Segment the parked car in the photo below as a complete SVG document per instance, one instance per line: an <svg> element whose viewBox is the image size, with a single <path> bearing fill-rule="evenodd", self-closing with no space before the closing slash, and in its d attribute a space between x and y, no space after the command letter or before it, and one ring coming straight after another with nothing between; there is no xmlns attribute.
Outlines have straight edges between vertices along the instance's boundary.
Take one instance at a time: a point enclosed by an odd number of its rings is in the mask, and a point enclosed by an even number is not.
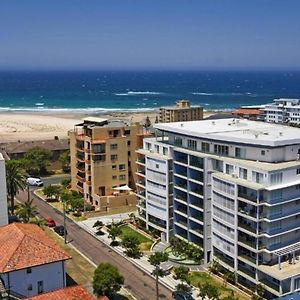
<svg viewBox="0 0 300 300"><path fill-rule="evenodd" d="M63 225L59 225L54 227L54 231L61 236L64 236L65 232L65 229ZM66 233L67 235L67 231L66 229Z"/></svg>
<svg viewBox="0 0 300 300"><path fill-rule="evenodd" d="M49 218L51 217L47 218L47 223L48 227L55 227L56 225L55 221L51 218Z"/></svg>
<svg viewBox="0 0 300 300"><path fill-rule="evenodd" d="M28 177L26 181L28 185L33 186L39 186L37 187L43 186L43 182L40 178L34 177Z"/></svg>
<svg viewBox="0 0 300 300"><path fill-rule="evenodd" d="M179 291L175 291L171 293L173 294L172 295L173 299L178 300L194 300L194 299L191 294L187 293L189 292Z"/></svg>

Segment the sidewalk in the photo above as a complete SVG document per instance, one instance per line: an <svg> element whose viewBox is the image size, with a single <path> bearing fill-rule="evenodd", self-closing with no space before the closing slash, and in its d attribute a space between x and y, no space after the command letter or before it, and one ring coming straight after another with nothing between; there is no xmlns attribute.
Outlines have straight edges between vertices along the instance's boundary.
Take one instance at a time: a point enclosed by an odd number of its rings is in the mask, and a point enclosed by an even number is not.
<svg viewBox="0 0 300 300"><path fill-rule="evenodd" d="M127 256L124 252L124 248L121 246L117 246L113 247L110 245L111 241L112 240L108 238L108 234L106 231L105 235L99 236L95 235L96 229L91 226L87 225L86 222L77 222L78 225L86 231L93 235L95 237L100 241L104 243L113 250L135 265L137 267L146 273L154 277L152 274L153 270L154 272L155 267L151 265L148 261L148 257L144 255L141 258L137 259L131 258ZM173 291L176 290L177 283L178 284L182 282L178 280L175 280L171 274L159 278L159 282L165 286ZM194 288L193 289L193 295L194 299L202 299L196 296L199 294L198 289Z"/></svg>

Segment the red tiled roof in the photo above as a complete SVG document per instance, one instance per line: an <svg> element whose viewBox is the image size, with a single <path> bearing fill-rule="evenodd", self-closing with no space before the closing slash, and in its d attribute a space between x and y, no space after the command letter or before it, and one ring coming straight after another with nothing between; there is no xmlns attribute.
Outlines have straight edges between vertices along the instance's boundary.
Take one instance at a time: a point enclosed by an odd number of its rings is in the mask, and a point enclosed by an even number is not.
<svg viewBox="0 0 300 300"><path fill-rule="evenodd" d="M247 109L241 108L239 109L238 109L232 112L234 113L231 114L243 114L254 115L258 115L262 112L258 109Z"/></svg>
<svg viewBox="0 0 300 300"><path fill-rule="evenodd" d="M41 228L33 224L12 223L11 224L0 227L0 273L4 273L45 264L70 259L71 257L52 240L46 234Z"/></svg>
<svg viewBox="0 0 300 300"><path fill-rule="evenodd" d="M89 294L86 289L85 289L81 286L71 286L73 287L69 287L62 289L60 289L55 291L42 294L29 298L26 299L30 300L80 300L95 300L96 298Z"/></svg>

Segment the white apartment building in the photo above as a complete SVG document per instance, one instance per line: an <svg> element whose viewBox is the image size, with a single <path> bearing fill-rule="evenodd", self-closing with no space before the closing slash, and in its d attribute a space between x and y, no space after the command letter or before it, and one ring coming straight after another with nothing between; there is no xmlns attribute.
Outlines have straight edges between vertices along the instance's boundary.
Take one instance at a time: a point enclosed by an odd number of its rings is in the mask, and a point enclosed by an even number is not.
<svg viewBox="0 0 300 300"><path fill-rule="evenodd" d="M144 149L147 143L157 145L153 152L160 156L164 147L168 147L168 155L172 158L173 170L173 235L197 245L203 249L205 262L217 259L223 267L235 273L238 282L248 287L263 283L270 299L300 290L300 142L300 130L296 128L247 120L222 119L218 120L155 124L159 137L156 144L153 139L144 139ZM143 212L147 217L149 208L147 204ZM148 174L145 173L144 181L148 182ZM145 166L147 170L147 160Z"/></svg>
<svg viewBox="0 0 300 300"><path fill-rule="evenodd" d="M172 180L173 182L172 162L170 150L170 146L157 141L155 138L148 138L143 144L143 149L137 150L137 171L138 179L136 184L138 201L137 205L139 213L139 218L144 221L147 229L155 229L160 236L162 241L168 242L173 229L173 189Z"/></svg>
<svg viewBox="0 0 300 300"><path fill-rule="evenodd" d="M5 161L3 158L2 154L0 152L0 226L8 224L8 219L7 202L6 183Z"/></svg>
<svg viewBox="0 0 300 300"><path fill-rule="evenodd" d="M299 125L300 123L300 99L286 99L283 98L279 99L275 99L273 103L265 105L264 110L263 108L264 118L266 122L277 123L291 124L295 124Z"/></svg>

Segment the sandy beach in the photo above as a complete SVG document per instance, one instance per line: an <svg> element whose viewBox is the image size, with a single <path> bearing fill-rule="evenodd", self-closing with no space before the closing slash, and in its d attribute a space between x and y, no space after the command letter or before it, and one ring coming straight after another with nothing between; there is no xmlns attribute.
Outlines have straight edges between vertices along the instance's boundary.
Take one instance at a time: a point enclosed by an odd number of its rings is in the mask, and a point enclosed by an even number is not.
<svg viewBox="0 0 300 300"><path fill-rule="evenodd" d="M0 113L0 143L37 140L46 140L53 139L57 135L60 139L67 138L69 130L73 129L75 124L80 123L84 117L88 115L76 114L64 114L42 113ZM100 115L99 117L110 119L114 119L144 123L147 115L154 124L157 112L125 113L116 112L106 115ZM213 112L206 112L205 117L214 114Z"/></svg>

